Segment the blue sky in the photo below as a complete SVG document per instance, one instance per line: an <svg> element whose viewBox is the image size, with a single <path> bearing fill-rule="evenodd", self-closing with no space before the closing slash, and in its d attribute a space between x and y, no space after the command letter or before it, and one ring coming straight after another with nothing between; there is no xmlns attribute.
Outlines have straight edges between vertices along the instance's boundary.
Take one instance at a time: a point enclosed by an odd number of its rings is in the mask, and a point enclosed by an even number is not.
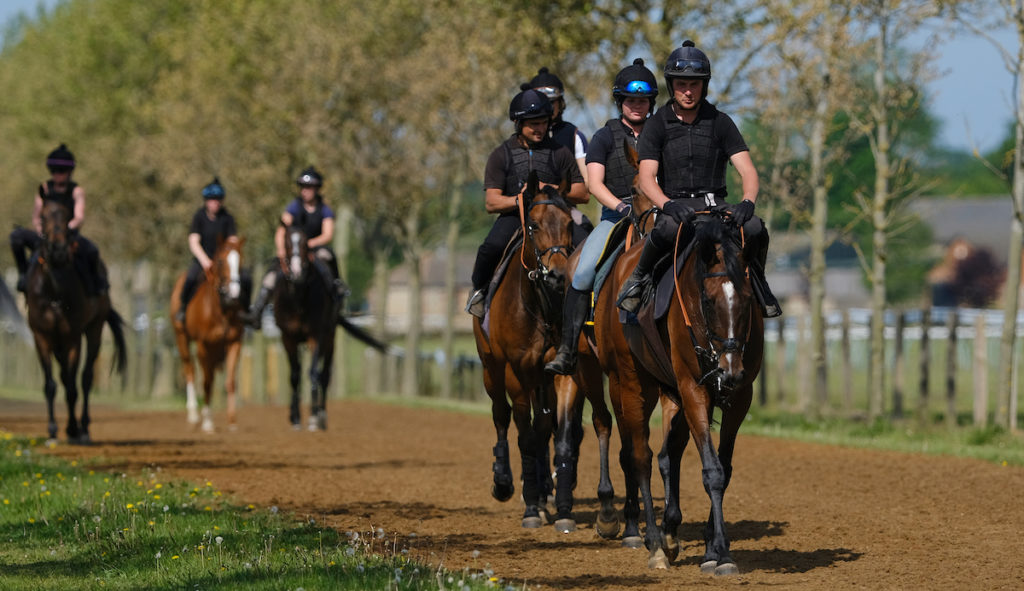
<svg viewBox="0 0 1024 591"><path fill-rule="evenodd" d="M960 35L936 47L940 57L935 61L942 75L928 85L933 113L943 121L939 140L948 147L967 150L974 144L983 152L995 147L1004 137L1006 126L1013 120L1013 79L1003 64L996 50L987 41L967 35ZM56 4L56 0L0 0L0 24L20 11L34 14L39 3L49 7ZM1015 32L1009 28L998 37L1005 47L1016 48Z"/></svg>

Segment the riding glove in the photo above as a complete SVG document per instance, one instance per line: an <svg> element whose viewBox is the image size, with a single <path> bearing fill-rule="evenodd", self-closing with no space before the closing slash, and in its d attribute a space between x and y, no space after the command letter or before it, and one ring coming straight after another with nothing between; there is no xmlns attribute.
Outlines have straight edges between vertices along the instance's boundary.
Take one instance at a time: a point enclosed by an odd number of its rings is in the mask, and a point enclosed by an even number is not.
<svg viewBox="0 0 1024 591"><path fill-rule="evenodd" d="M755 205L753 201L745 199L737 204L731 206L730 210L733 220L737 227L742 227L746 222L750 220L753 215Z"/></svg>
<svg viewBox="0 0 1024 591"><path fill-rule="evenodd" d="M678 200L670 200L663 206L662 211L670 216L677 222L682 224L689 223L695 216L695 210Z"/></svg>
<svg viewBox="0 0 1024 591"><path fill-rule="evenodd" d="M616 206L615 211L620 214L624 217L628 217L631 212L631 205L625 202L621 202Z"/></svg>

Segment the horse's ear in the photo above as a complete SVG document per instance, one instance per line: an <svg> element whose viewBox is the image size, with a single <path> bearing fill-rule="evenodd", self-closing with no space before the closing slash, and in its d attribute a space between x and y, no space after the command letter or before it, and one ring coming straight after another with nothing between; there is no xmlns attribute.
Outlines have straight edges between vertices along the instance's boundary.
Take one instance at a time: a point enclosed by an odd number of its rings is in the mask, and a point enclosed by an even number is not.
<svg viewBox="0 0 1024 591"><path fill-rule="evenodd" d="M638 170L638 155L636 149L631 144L627 138L623 138L623 149L628 163L632 166L634 170Z"/></svg>
<svg viewBox="0 0 1024 591"><path fill-rule="evenodd" d="M539 178L535 169L529 172L524 196L528 196L531 198L536 195L539 190Z"/></svg>
<svg viewBox="0 0 1024 591"><path fill-rule="evenodd" d="M568 176L564 176L559 184L558 191L560 195L564 196L569 194L571 187L571 180Z"/></svg>

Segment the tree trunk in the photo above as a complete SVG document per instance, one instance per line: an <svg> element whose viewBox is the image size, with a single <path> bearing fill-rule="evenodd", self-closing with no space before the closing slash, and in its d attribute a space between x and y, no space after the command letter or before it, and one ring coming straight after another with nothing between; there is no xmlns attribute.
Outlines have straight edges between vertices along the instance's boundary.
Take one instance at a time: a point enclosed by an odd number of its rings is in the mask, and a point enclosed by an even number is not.
<svg viewBox="0 0 1024 591"><path fill-rule="evenodd" d="M345 281L348 277L348 262L351 228L353 221L353 213L351 205L346 204L339 206L333 244L340 276ZM347 362L347 344L350 337L342 330L337 330L335 338L335 354L333 366L334 370L330 388L334 397L343 397L347 395L347 383L348 379ZM342 313L346 312L343 308Z"/></svg>
<svg viewBox="0 0 1024 591"><path fill-rule="evenodd" d="M886 96L887 91L885 77L886 70L887 26L883 18L876 41L876 67L874 76L875 92L874 122L876 142L874 146L875 172L875 187L871 215L873 225L871 279L871 306L872 310L871 343L872 371L869 398L869 417L874 420L883 413L885 385L885 343L884 339L886 296L885 276L888 223L887 206L889 199L889 157L890 145Z"/></svg>
<svg viewBox="0 0 1024 591"><path fill-rule="evenodd" d="M444 364L441 374L441 397L447 399L453 398L453 387L452 380L454 368L454 323L456 315L460 311L457 305L456 294L456 245L459 233L459 226L457 216L463 195L464 171L463 167L458 166L453 181L453 189L449 209L448 229L446 239L445 294L444 298L446 303L446 319L442 328L442 350L444 354Z"/></svg>
<svg viewBox="0 0 1024 591"><path fill-rule="evenodd" d="M373 250L373 291L375 299L371 306L375 319L374 326L375 334L382 336L387 335L387 308L389 279L388 274L389 270L388 261L389 253L387 248L381 248ZM383 393L384 385L384 374L386 365L383 354L369 348L365 351L368 358L368 370L365 375L365 390L367 394L376 395Z"/></svg>
<svg viewBox="0 0 1024 591"><path fill-rule="evenodd" d="M825 175L824 156L827 122L829 115L829 60L825 59L812 126L811 144L811 183L813 195L809 282L809 294L811 313L811 356L814 392L813 413L819 417L826 411L827 399L827 364L824 309L825 289L825 260L828 199ZM829 18L822 30L823 36L826 41L831 35Z"/></svg>
<svg viewBox="0 0 1024 591"><path fill-rule="evenodd" d="M405 348L406 354L403 367L402 396L413 397L419 393L419 361L418 356L422 326L422 269L420 263L421 246L419 220L422 207L419 202L415 200L406 219L407 246L405 251L409 274L408 293L409 298L406 313L408 321L406 329Z"/></svg>

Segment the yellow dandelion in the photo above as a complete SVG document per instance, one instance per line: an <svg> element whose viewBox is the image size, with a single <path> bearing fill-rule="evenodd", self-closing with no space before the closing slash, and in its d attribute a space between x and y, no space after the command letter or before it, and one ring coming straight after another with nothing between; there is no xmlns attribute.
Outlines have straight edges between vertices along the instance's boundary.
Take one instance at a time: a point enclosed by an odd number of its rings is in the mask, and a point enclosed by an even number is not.
<svg viewBox="0 0 1024 591"><path fill-rule="evenodd" d="M131 528L126 528L128 527L124 528L123 529L122 531L126 533L131 530L129 529Z"/></svg>
<svg viewBox="0 0 1024 591"><path fill-rule="evenodd" d="M137 481L137 486L142 486L145 484L141 481Z"/></svg>
<svg viewBox="0 0 1024 591"><path fill-rule="evenodd" d="M127 509L132 509L134 506L135 505L131 503L129 503L125 505Z"/></svg>
<svg viewBox="0 0 1024 591"><path fill-rule="evenodd" d="M220 529L218 525L217 527L216 524L213 528L214 530L218 530Z"/></svg>
<svg viewBox="0 0 1024 591"><path fill-rule="evenodd" d="M149 489L146 494L153 494L153 489Z"/></svg>
<svg viewBox="0 0 1024 591"><path fill-rule="evenodd" d="M204 549L204 545L201 545L201 544L197 546L197 550L202 550Z"/></svg>
<svg viewBox="0 0 1024 591"><path fill-rule="evenodd" d="M108 483L110 482L110 478L108 477L104 477L103 481L106 483Z"/></svg>
<svg viewBox="0 0 1024 591"><path fill-rule="evenodd" d="M48 446L51 450L52 449L56 448L57 443L52 441L47 443L47 448Z"/></svg>
<svg viewBox="0 0 1024 591"><path fill-rule="evenodd" d="M209 506L205 506L204 509L204 511L212 511L211 507Z"/></svg>
<svg viewBox="0 0 1024 591"><path fill-rule="evenodd" d="M17 457L21 457L22 455L22 451L19 449L15 451L15 456Z"/></svg>
<svg viewBox="0 0 1024 591"><path fill-rule="evenodd" d="M154 495L154 500L159 500L161 498L160 495Z"/></svg>
<svg viewBox="0 0 1024 591"><path fill-rule="evenodd" d="M155 521L151 520L149 522L148 520L148 525L151 526L155 525Z"/></svg>
<svg viewBox="0 0 1024 591"><path fill-rule="evenodd" d="M42 473L35 473L35 478L39 479L42 478Z"/></svg>
<svg viewBox="0 0 1024 591"><path fill-rule="evenodd" d="M205 487L211 487L213 486L211 482L209 481L207 481L205 485L207 486Z"/></svg>
<svg viewBox="0 0 1024 591"><path fill-rule="evenodd" d="M29 486L29 482L27 481L23 481L22 485L25 487L27 487Z"/></svg>
<svg viewBox="0 0 1024 591"><path fill-rule="evenodd" d="M76 460L72 460L70 464L73 468L74 467L78 465L78 461Z"/></svg>
<svg viewBox="0 0 1024 591"><path fill-rule="evenodd" d="M154 488L157 489L158 489L162 488L162 484L158 483L156 483Z"/></svg>
<svg viewBox="0 0 1024 591"><path fill-rule="evenodd" d="M30 524L34 524L36 520L33 518L29 518L28 521Z"/></svg>
<svg viewBox="0 0 1024 591"><path fill-rule="evenodd" d="M104 496L104 498L110 497L111 495L110 491L106 491L103 496Z"/></svg>
<svg viewBox="0 0 1024 591"><path fill-rule="evenodd" d="M255 506L254 504L250 504L246 507L251 510L255 508Z"/></svg>
<svg viewBox="0 0 1024 591"><path fill-rule="evenodd" d="M170 558L173 560L175 560L179 559L179 555L174 555Z"/></svg>
<svg viewBox="0 0 1024 591"><path fill-rule="evenodd" d="M5 505L9 505L10 503L10 502L7 498L3 499L3 504Z"/></svg>

